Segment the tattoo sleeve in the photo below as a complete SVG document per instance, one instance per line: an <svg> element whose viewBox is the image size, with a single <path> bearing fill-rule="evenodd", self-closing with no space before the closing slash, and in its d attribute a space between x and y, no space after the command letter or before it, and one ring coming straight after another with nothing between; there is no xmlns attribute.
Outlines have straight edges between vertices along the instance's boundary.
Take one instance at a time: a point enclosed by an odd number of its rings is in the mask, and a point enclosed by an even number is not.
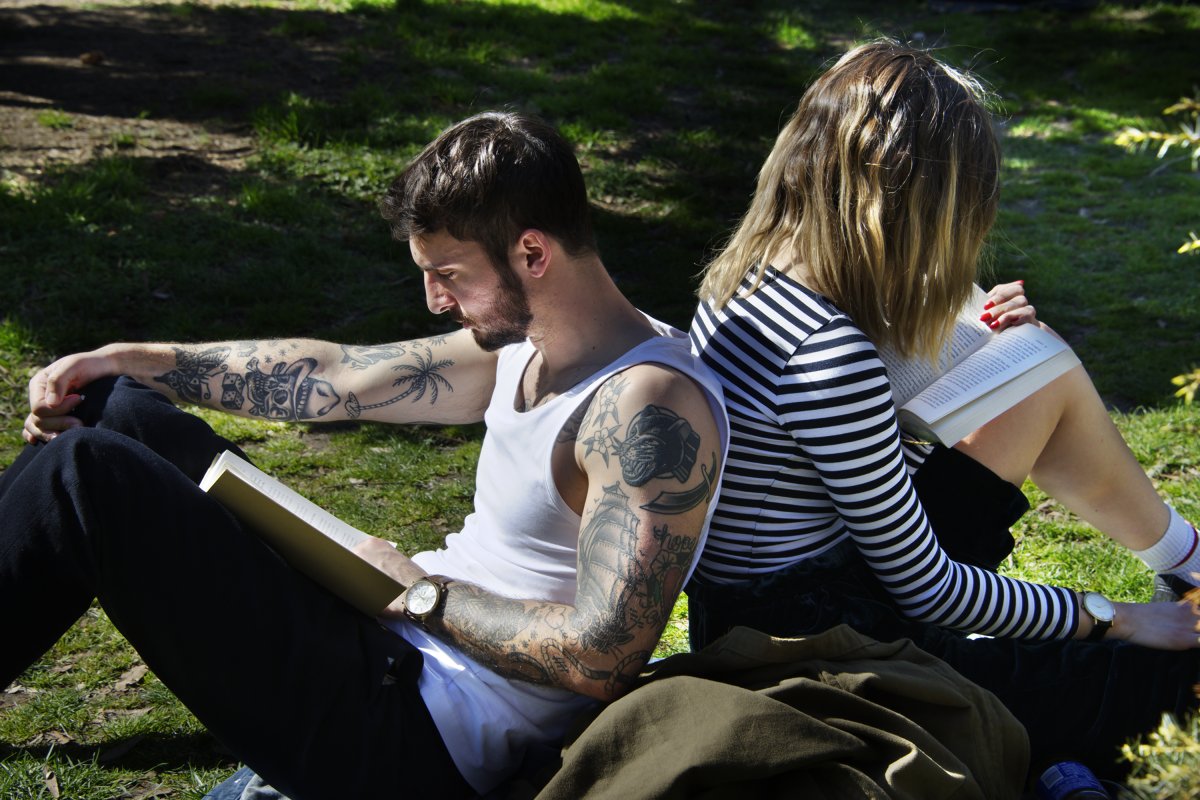
<svg viewBox="0 0 1200 800"><path fill-rule="evenodd" d="M200 346L172 346L174 367L151 378L175 392L182 401L214 405L231 412L273 420L292 421L321 420L339 409L350 419L358 419L365 411L403 402L435 404L441 395L455 391L445 372L455 360L437 355L437 348L446 341L443 335L412 342L372 346L333 345L305 340L242 341ZM363 401L353 389L366 386L370 395L381 395ZM340 387L334 384L330 371L322 367L333 364L338 369Z"/></svg>
<svg viewBox="0 0 1200 800"><path fill-rule="evenodd" d="M504 599L473 585L452 582L440 623L443 633L477 660L507 677L568 688L610 700L627 689L651 655L695 557L707 503L715 486L718 454L712 450L701 463L704 438L685 417L661 404L645 404L625 422L625 412L638 407L620 401L628 384L619 375L600 388L584 413L565 423L561 437L576 435L577 451L594 463L596 474L608 479L594 485L580 528L574 604Z"/></svg>

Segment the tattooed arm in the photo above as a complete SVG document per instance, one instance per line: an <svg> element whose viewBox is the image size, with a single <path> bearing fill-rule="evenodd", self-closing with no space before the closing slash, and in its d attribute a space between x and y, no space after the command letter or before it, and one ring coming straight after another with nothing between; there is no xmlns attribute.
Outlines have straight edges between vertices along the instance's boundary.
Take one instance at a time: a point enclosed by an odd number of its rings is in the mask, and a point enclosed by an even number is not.
<svg viewBox="0 0 1200 800"><path fill-rule="evenodd" d="M465 582L450 581L441 615L426 621L429 629L504 676L564 688L608 701L623 693L652 654L692 564L717 475L721 442L704 394L687 378L655 365L638 365L608 380L591 402L574 436L574 456L569 475L555 474L561 488L578 480L583 513L579 535L577 591L573 604L504 598ZM378 548L381 564L407 585L421 574L420 569L386 545ZM399 600L388 609L388 614L403 615ZM562 492L570 503L572 490Z"/></svg>
<svg viewBox="0 0 1200 800"><path fill-rule="evenodd" d="M156 388L176 400L203 405L240 415L291 421L329 421L361 418L396 423L455 423L481 420L494 382L495 355L481 350L467 331L412 341L372 346L353 346L306 339L239 341L198 344L115 344L60 359L37 373L29 384L31 413L25 423L25 438L31 442L50 438L57 432L79 424L70 414L88 383L101 377L123 374Z"/></svg>

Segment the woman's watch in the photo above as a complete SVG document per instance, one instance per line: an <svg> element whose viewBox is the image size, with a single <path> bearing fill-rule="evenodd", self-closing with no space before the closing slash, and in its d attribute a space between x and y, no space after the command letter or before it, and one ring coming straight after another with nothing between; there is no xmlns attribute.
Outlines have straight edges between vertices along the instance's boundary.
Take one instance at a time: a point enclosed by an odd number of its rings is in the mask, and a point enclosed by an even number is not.
<svg viewBox="0 0 1200 800"><path fill-rule="evenodd" d="M1084 592L1082 602L1082 608L1093 620L1093 627L1089 634L1085 637L1085 641L1100 641L1112 627L1115 615L1115 608L1112 602L1101 594L1094 592Z"/></svg>

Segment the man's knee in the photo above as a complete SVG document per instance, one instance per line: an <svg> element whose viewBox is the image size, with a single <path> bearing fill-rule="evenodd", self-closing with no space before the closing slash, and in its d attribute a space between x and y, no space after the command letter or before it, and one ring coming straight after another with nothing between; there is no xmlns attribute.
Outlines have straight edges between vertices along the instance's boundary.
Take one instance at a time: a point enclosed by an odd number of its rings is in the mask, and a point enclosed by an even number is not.
<svg viewBox="0 0 1200 800"><path fill-rule="evenodd" d="M78 390L84 399L73 413L88 427L104 427L130 436L139 430L148 411L152 412L166 407L173 408L171 401L159 391L144 385L127 376L112 376L99 379Z"/></svg>
<svg viewBox="0 0 1200 800"><path fill-rule="evenodd" d="M88 486L103 485L109 488L124 484L137 485L130 473L153 469L149 463L152 455L144 446L129 437L109 429L88 427L65 430L52 441L40 446L45 449L37 458L39 470L45 477L48 473L60 475L68 485L78 484Z"/></svg>

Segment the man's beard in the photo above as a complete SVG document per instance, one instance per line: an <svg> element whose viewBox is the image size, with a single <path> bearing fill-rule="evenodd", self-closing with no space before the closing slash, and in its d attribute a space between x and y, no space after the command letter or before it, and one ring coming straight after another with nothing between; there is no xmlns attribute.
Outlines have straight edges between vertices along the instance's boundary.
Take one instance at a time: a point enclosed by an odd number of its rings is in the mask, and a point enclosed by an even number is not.
<svg viewBox="0 0 1200 800"><path fill-rule="evenodd" d="M509 268L505 266L498 269L501 281L493 306L484 317L478 318L465 317L458 308L454 311L457 322L468 324L477 344L486 351L492 352L508 345L522 342L527 338L532 316L524 289Z"/></svg>

